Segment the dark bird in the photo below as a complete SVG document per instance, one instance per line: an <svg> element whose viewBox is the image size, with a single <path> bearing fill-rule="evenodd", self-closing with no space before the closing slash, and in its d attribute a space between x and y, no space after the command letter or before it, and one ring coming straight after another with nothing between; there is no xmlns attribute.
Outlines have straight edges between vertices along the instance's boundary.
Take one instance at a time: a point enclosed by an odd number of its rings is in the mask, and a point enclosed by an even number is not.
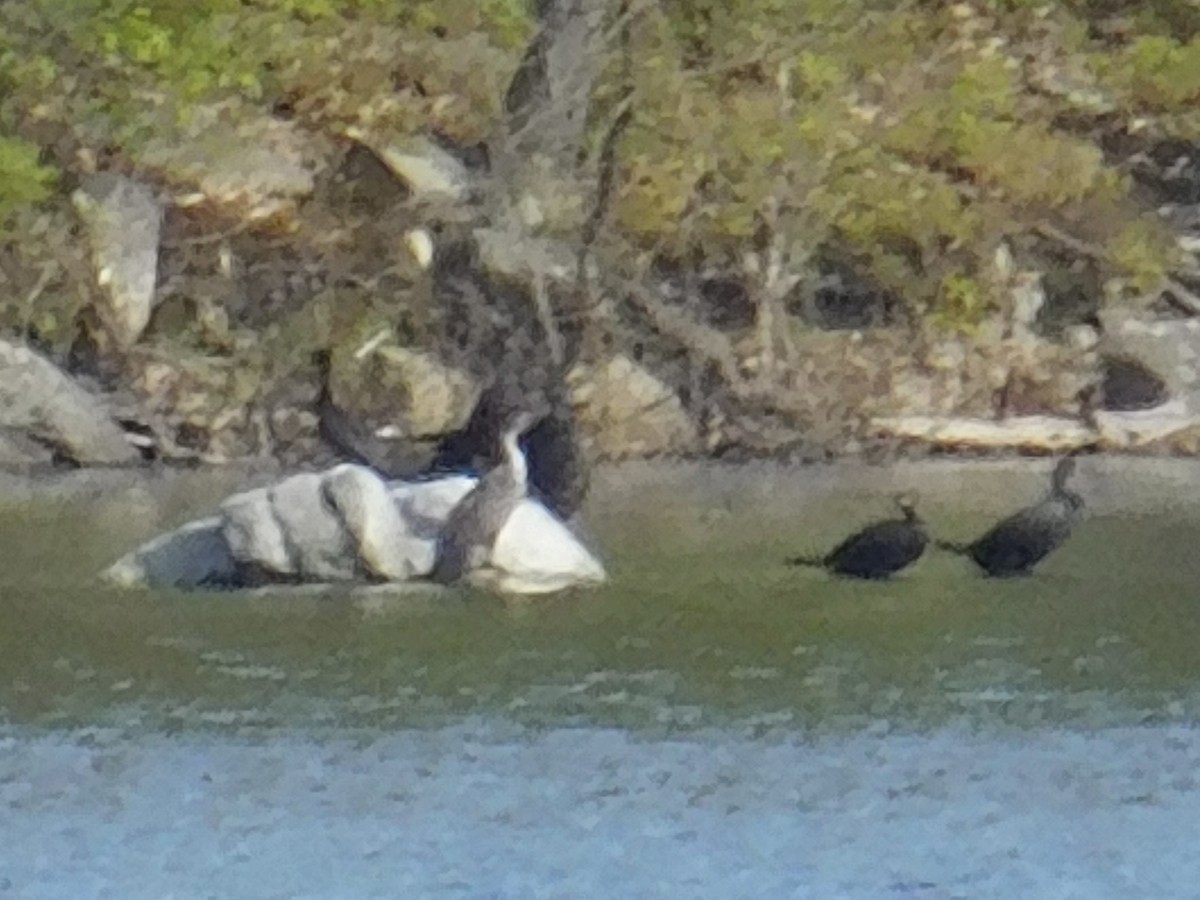
<svg viewBox="0 0 1200 900"><path fill-rule="evenodd" d="M464 427L441 440L425 475L487 470L501 461L497 455L503 426L519 408L548 407L548 411L523 437L520 445L528 460L530 493L564 521L571 519L580 506L588 489L588 471L579 443L578 428L566 378L576 347L549 340L557 325L541 319L533 292L521 287L521 277L491 274L476 234L453 224L437 223L433 231L414 229L406 239L419 264L430 272L430 287L443 329L440 341L445 360L473 375L484 388Z"/></svg>
<svg viewBox="0 0 1200 900"><path fill-rule="evenodd" d="M921 557L929 541L925 525L916 512L914 497L902 493L895 498L903 518L881 521L870 525L844 541L824 557L818 558L797 557L788 560L788 564L821 567L843 576L876 580L885 579L914 563Z"/></svg>
<svg viewBox="0 0 1200 900"><path fill-rule="evenodd" d="M485 386L465 425L430 448L416 441L381 438L362 418L334 403L330 384L331 354L326 350L315 355L320 391L316 406L320 437L342 457L373 467L388 479L431 478L455 473L486 471L500 463L501 430L517 409L547 406L549 411L522 437L521 448L528 462L530 493L565 522L575 515L588 491L589 471L580 446L577 422L565 378L566 365L542 358L541 342L515 339L533 327L532 323L496 329L476 321L483 311L515 307L526 310L530 304L521 297L504 297L478 264L476 243L468 238L449 238L435 243L427 232L418 228L406 237L414 256L423 268L433 268L440 289L438 304L446 307L448 358L454 364L474 374ZM468 334L474 327L489 340Z"/></svg>
<svg viewBox="0 0 1200 900"><path fill-rule="evenodd" d="M452 583L488 563L499 532L518 505L526 498L528 490L528 469L525 457L519 445L519 439L538 419L530 411L521 411L510 421L502 436L502 461L488 472L452 511L439 537L436 561L431 577L436 582L444 584Z"/></svg>
<svg viewBox="0 0 1200 900"><path fill-rule="evenodd" d="M1008 517L972 543L960 544L938 541L936 546L970 557L989 577L1006 577L1028 574L1040 561L1064 543L1082 516L1084 500L1065 486L1075 468L1075 459L1069 456L1060 460L1053 470L1050 493L1043 500Z"/></svg>
<svg viewBox="0 0 1200 900"><path fill-rule="evenodd" d="M569 520L580 507L588 489L588 471L580 450L575 417L565 387L551 384L550 389L538 394L550 410L520 438L520 446L529 466L529 493L563 520ZM504 421L513 415L513 410L531 399L500 380L484 391L464 428L447 436L439 445L428 471L432 474L483 470L500 463L497 453Z"/></svg>

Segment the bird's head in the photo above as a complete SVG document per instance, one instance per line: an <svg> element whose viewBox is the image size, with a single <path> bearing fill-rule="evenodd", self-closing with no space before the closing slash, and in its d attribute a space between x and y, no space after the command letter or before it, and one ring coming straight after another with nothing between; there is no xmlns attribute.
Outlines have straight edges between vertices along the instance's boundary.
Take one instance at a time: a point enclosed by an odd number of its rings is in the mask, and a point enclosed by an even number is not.
<svg viewBox="0 0 1200 900"><path fill-rule="evenodd" d="M919 498L914 492L903 492L895 495L894 500L897 507L907 520L913 521L918 518L916 509Z"/></svg>

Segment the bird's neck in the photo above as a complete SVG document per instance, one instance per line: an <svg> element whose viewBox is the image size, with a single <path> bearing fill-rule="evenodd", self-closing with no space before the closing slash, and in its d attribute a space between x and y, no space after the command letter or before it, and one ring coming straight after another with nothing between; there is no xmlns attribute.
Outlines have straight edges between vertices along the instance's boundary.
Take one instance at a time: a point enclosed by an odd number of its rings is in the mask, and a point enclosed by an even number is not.
<svg viewBox="0 0 1200 900"><path fill-rule="evenodd" d="M526 458L519 445L519 435L515 433L510 433L504 436L503 449L506 459L514 480L517 484L526 485L528 473Z"/></svg>

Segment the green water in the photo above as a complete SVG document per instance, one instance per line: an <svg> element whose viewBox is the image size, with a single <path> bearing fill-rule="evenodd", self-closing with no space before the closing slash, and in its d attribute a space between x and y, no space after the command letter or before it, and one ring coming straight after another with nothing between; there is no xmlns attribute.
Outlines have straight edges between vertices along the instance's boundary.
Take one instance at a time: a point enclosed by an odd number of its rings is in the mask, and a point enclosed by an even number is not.
<svg viewBox="0 0 1200 900"><path fill-rule="evenodd" d="M1113 474L1097 461L1080 481L1093 511L1071 542L1028 579L985 581L963 560L933 551L903 577L888 583L858 583L779 564L789 554L822 550L864 522L888 513L890 488L918 488L927 520L946 537L964 538L1040 493L1044 467L883 470L614 470L598 478L586 521L612 576L604 588L514 604L479 595L402 599L120 593L95 584L93 573L150 535L210 510L236 482L231 476L193 475L133 485L82 481L53 498L21 491L0 502L0 722L36 727L109 726L131 730L388 728L437 724L466 715L498 713L525 724L606 724L665 731L735 723L757 730L778 727L854 728L880 723L917 729L947 722L1092 725L1200 719L1200 501L1200 467L1174 467L1166 478L1151 464L1129 464Z"/></svg>

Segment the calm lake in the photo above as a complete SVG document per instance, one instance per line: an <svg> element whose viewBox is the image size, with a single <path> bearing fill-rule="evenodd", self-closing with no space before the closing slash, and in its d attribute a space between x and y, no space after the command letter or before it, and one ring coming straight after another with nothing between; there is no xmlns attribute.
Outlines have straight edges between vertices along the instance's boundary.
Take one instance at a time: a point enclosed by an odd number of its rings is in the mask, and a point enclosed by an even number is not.
<svg viewBox="0 0 1200 900"><path fill-rule="evenodd" d="M820 552L871 519L893 515L890 493L914 487L934 532L956 540L969 537L1045 491L1046 462L907 465L891 469L842 466L791 470L770 466L629 466L601 471L584 520L610 570L611 582L600 589L515 603L465 593L401 599L332 593L321 596L121 593L98 586L93 575L111 560L161 530L210 511L240 481L232 474L173 473L151 479L75 475L41 496L12 490L0 509L0 715L11 724L162 729L273 727L296 729L427 726L469 714L500 713L518 722L676 729L735 723L833 728L886 720L895 726L923 728L965 716L1008 723L1124 724L1194 719L1200 694L1200 465L1085 459L1075 486L1090 502L1090 515L1070 542L1027 579L986 581L965 561L935 550L892 583L859 583L781 564L789 554Z"/></svg>
<svg viewBox="0 0 1200 900"><path fill-rule="evenodd" d="M235 473L71 474L49 483L0 480L0 806L9 805L0 840L58 849L0 860L0 896L296 896L723 896L1081 896L1133 896L1165 872L1193 884L1200 862L1163 867L1171 842L1128 858L1130 837L1150 827L1179 841L1200 805L1193 778L1200 756L1192 727L1200 718L1200 465L1189 462L1082 458L1075 484L1090 513L1070 542L1027 579L986 581L965 561L935 550L896 581L863 584L781 564L789 554L823 552L861 524L892 514L891 493L913 489L935 534L965 540L1047 490L1048 460L820 467L629 464L598 471L584 521L612 579L602 588L512 603L473 593L394 597L345 591L320 596L124 593L99 586L94 573L146 538L212 510L228 492L269 478ZM1080 818L1112 814L1103 859L1063 837ZM634 848L652 832L672 847L708 860L665 867ZM1125 818L1124 795L1154 797L1173 811L1149 822ZM1115 795L1079 800L1074 780L1085 769L1096 784L1129 783ZM844 833L849 849L806 857L814 835ZM1045 894L1046 883L1061 884L1068 864L1080 892ZM945 814L928 840L905 823ZM1056 805L1050 821L1038 798L1059 794L1085 806ZM424 851L413 850L400 821L422 830ZM992 823L959 846L964 821ZM170 810L211 804L189 824ZM397 785L422 770L426 793ZM986 777L1004 786L1001 797L979 794ZM896 801L891 820L878 818L880 797ZM1138 782L1169 768L1170 786ZM1184 896L1160 882L1144 896ZM636 855L603 862L614 845ZM156 869L168 844L174 869ZM1096 773L1106 757L1127 768ZM1059 837L1036 850L1044 827ZM372 851L365 834L390 834ZM138 870L138 891L121 879Z"/></svg>

